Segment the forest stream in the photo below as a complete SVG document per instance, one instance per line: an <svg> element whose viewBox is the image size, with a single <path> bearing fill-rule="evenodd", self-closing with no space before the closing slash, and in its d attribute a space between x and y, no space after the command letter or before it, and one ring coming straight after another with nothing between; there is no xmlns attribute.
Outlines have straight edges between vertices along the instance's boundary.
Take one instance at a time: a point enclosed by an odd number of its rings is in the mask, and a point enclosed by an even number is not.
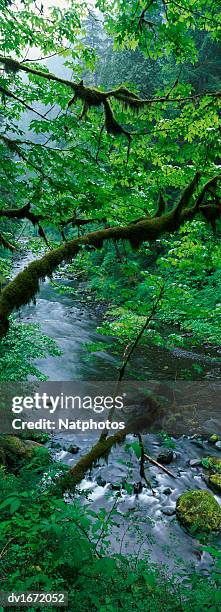
<svg viewBox="0 0 221 612"><path fill-rule="evenodd" d="M107 465L102 459L81 484L81 489L86 490L94 512L104 507L109 511L117 503L118 514L110 537L110 547L112 551L142 556L147 552L153 562L165 564L172 570L179 560L181 571L188 563L192 568L196 566L206 573L213 562L208 552L202 551L200 542L185 531L177 521L175 513L176 500L183 491L194 489L206 489L205 472L200 463L201 459L210 455L221 457L221 445L214 446L209 441L210 434L220 434L221 430L218 404L208 416L208 405L205 397L200 420L200 428L192 421L180 425L178 421L173 422L170 441L173 448L173 459L168 467L176 478L171 477L153 465L146 464L146 476L151 482L153 491L144 484L141 491L137 494L136 485L140 482L139 463L132 451L125 451L125 445L119 446L111 451ZM102 313L82 301L74 301L73 296L62 294L47 281L41 285L36 303L22 308L18 316L20 320L29 323L39 323L42 331L55 340L62 351L62 355L58 357L51 356L35 361L35 365L52 381L89 380L112 380L116 378L119 360L108 352L108 348L114 339L102 337L107 346L107 351L103 350L92 356L87 354L86 343L99 341L97 326L101 325ZM138 347L136 354L133 359L131 372L141 370L147 377L162 380L172 380L182 378L182 374L193 362L203 364L203 378L212 384L220 378L219 350L213 351L212 357L205 349L197 351L196 347L191 351L174 350L170 352L158 347L150 347L147 351ZM55 459L71 466L90 448L95 439L93 432L85 434L55 434L50 445ZM160 433L143 434L144 445L147 453L156 459L161 451L168 451L163 446ZM32 259L32 255L28 253L21 259L14 260L14 274L18 273ZM125 480L133 485L135 492L131 495L122 487ZM67 451L71 444L77 453ZM77 281L65 281L71 287ZM221 496L215 495L216 499L221 503Z"/></svg>

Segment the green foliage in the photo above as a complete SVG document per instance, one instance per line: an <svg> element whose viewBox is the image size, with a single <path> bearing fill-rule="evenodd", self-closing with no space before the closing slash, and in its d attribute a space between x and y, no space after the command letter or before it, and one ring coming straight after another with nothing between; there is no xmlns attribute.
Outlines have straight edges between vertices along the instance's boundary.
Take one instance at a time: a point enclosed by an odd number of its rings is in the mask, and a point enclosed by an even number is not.
<svg viewBox="0 0 221 612"><path fill-rule="evenodd" d="M30 431L24 431L20 432L19 437L23 439L33 440L34 441L40 443L38 444L43 444L47 443L50 439L50 435L41 431L37 432L38 431L32 431L28 430Z"/></svg>
<svg viewBox="0 0 221 612"><path fill-rule="evenodd" d="M220 171L220 94L211 96L219 89L220 63L220 8L218 0L186 0L169 2L137 0L96 0L96 13L92 15L85 2L68 0L65 6L39 6L30 0L14 4L0 0L2 56L19 59L27 73L18 72L14 59L1 64L0 141L0 211L27 206L42 224L1 214L1 232L5 238L16 243L20 236L28 237L30 249L37 257L46 246L44 234L51 247L86 230L93 231L100 227L125 225L157 212L160 194L166 201L169 212L197 169L202 173L198 187ZM95 513L77 495L67 503L55 494L56 473L64 469L51 464L47 448L36 447L29 462L17 462L17 476L0 469L0 567L4 591L30 590L69 591L69 610L111 612L119 609L151 612L220 610L220 551L209 550L216 562L209 578L198 574L168 578L146 559L127 559L121 555L108 555L109 531L116 526L114 511L108 514L102 507ZM169 348L220 344L221 278L220 225L209 218L212 227L207 226L199 214L193 221L185 224L176 234L165 236L153 244L145 244L134 254L127 242L108 243L100 252L85 244L67 270L78 279L85 278L91 301L97 298L107 306L106 318L101 330L101 342L93 345L91 351L102 346L102 334L110 334L117 339L115 350L124 354L125 346L133 342L150 313L160 287L164 285L163 297L141 340L143 347L152 344ZM12 318L9 334L0 342L0 380L25 380L29 377L45 379L32 362L36 358L60 354L54 343L41 334L37 326L18 323ZM104 120L103 105L97 103L97 93L93 91L93 104L83 106L83 99L72 100L74 84L81 79L102 91L123 84L132 94L132 99L110 99L114 116L114 135L101 130ZM11 262L0 249L0 285L10 277ZM220 185L205 195L204 206L220 202ZM140 459L140 447L137 441L128 448ZM172 449L173 443L166 434L162 434L162 444ZM151 103L137 104L137 93L143 99L152 98ZM128 152L127 131L134 134ZM211 462L205 458L204 467L211 469ZM125 491L132 493L130 483L125 483ZM56 78L47 78L49 67ZM76 223L78 219L89 222L86 226ZM33 286L36 291L38 286L33 272Z"/></svg>
<svg viewBox="0 0 221 612"><path fill-rule="evenodd" d="M9 278L10 277L11 267L11 259L10 255L6 256L5 255L5 251L0 258L0 289L2 288Z"/></svg>
<svg viewBox="0 0 221 612"><path fill-rule="evenodd" d="M180 580L176 574L169 577L166 568L161 569L151 564L149 558L142 559L122 556L121 554L109 556L105 550L109 532L116 521L117 511L116 506L111 512L101 508L98 513L93 512L88 504L79 498L75 498L68 504L62 499L53 495L47 488L42 490L41 480L25 482L24 475L12 476L2 469L0 475L0 546L4 554L0 556L1 583L5 591L38 591L55 592L68 591L70 611L86 610L107 612L123 608L126 612L134 609L144 612L167 611L200 612L208 609L208 605L218 612L221 591L220 576L220 551L212 546L203 547L213 556L215 562L210 578L194 573L187 575Z"/></svg>
<svg viewBox="0 0 221 612"><path fill-rule="evenodd" d="M221 267L221 255L219 235L215 235L201 220L185 223L175 237L171 236L158 240L155 253L149 250L149 245L144 244L137 254L131 253L125 245L119 244L117 255L114 247L108 247L104 253L83 252L68 269L72 272L86 277L88 292L107 304L105 320L98 329L99 333L114 336L118 339L113 351L120 352L128 342L133 342L143 325L157 296L160 286L164 284L164 293L156 314L141 338L140 345L152 344L170 349L174 347L188 348L193 345L201 347L203 343L218 344L220 339L220 313L221 295L220 291ZM195 363L194 368L199 375L203 372L202 367ZM96 346L88 347L96 351ZM86 267L86 276L83 274Z"/></svg>
<svg viewBox="0 0 221 612"><path fill-rule="evenodd" d="M49 354L52 355L59 355L62 353L53 340L39 332L39 326L36 324L30 324L18 323L12 318L9 332L5 338L0 340L0 381L25 381L30 375L40 380L46 380L46 378L33 364L33 360L44 357Z"/></svg>
<svg viewBox="0 0 221 612"><path fill-rule="evenodd" d="M176 448L176 444L174 440L165 432L161 432L160 434L162 442L162 444L165 448L170 449L174 449Z"/></svg>

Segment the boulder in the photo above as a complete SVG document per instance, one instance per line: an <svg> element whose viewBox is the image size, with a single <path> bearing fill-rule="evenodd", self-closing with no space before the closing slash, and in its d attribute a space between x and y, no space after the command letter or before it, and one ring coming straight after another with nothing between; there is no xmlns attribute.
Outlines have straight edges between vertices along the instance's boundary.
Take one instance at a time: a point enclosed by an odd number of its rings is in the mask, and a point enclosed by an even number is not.
<svg viewBox="0 0 221 612"><path fill-rule="evenodd" d="M27 441L21 439L16 436L12 435L2 435L0 441L0 445L4 452L6 457L6 462L11 459L18 457L22 459L30 459L32 455L32 447L27 444Z"/></svg>
<svg viewBox="0 0 221 612"><path fill-rule="evenodd" d="M201 465L201 460L199 459L191 459L189 462L190 467L194 467L193 468L197 467Z"/></svg>
<svg viewBox="0 0 221 612"><path fill-rule="evenodd" d="M161 492L165 495L170 495L172 493L172 489L170 487L168 487L166 488Z"/></svg>
<svg viewBox="0 0 221 612"><path fill-rule="evenodd" d="M42 459L45 465L46 457L49 463L50 457L49 450L41 444L32 440L23 440L16 436L8 434L10 435L2 435L0 438L0 451L3 451L6 465L14 469L14 468L18 469L27 462L32 461L37 461L40 466Z"/></svg>
<svg viewBox="0 0 221 612"><path fill-rule="evenodd" d="M209 439L209 442L213 444L214 444L219 441L219 436L216 434L212 434Z"/></svg>
<svg viewBox="0 0 221 612"><path fill-rule="evenodd" d="M221 458L218 457L208 456L206 458L202 459L202 462L201 462L203 466L212 471L215 472L221 473Z"/></svg>
<svg viewBox="0 0 221 612"><path fill-rule="evenodd" d="M176 506L176 515L180 523L188 529L197 532L209 532L221 530L221 507L213 495L208 490L193 490L184 493L178 498Z"/></svg>
<svg viewBox="0 0 221 612"><path fill-rule="evenodd" d="M161 510L164 515L169 516L174 516L172 515L176 514L176 509L174 507L168 506L166 506L161 509L163 510Z"/></svg>
<svg viewBox="0 0 221 612"><path fill-rule="evenodd" d="M77 454L80 449L77 445L76 445L71 444L67 449L67 453L68 452L72 454Z"/></svg>
<svg viewBox="0 0 221 612"><path fill-rule="evenodd" d="M60 443L53 440L52 439L50 446L53 449L60 450L62 449L62 445Z"/></svg>
<svg viewBox="0 0 221 612"><path fill-rule="evenodd" d="M221 474L217 473L215 474L211 474L208 479L208 485L216 491L221 494Z"/></svg>
<svg viewBox="0 0 221 612"><path fill-rule="evenodd" d="M98 485L98 486L105 487L105 486L107 483L105 479L101 477L103 476L99 475L98 475L96 480Z"/></svg>
<svg viewBox="0 0 221 612"><path fill-rule="evenodd" d="M140 481L136 483L135 482L133 486L134 494L138 495L139 494L142 492L143 486L141 481Z"/></svg>
<svg viewBox="0 0 221 612"><path fill-rule="evenodd" d="M164 465L168 465L173 461L174 455L172 450L168 450L166 449L162 451L161 451L158 456L157 459L158 462Z"/></svg>

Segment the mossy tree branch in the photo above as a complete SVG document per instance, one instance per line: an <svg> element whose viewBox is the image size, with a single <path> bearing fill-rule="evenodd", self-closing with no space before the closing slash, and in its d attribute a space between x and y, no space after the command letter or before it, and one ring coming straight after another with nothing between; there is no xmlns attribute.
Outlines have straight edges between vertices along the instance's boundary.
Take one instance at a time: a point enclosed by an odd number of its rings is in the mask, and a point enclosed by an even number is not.
<svg viewBox="0 0 221 612"><path fill-rule="evenodd" d="M68 87L74 91L74 96L69 103L69 105L73 103L76 98L80 98L90 106L100 106L106 99L113 97L118 100L135 108L156 103L184 102L200 98L206 95L210 97L221 98L221 91L210 91L179 98L169 98L165 96L147 99L142 99L138 96L126 88L122 86L105 92L93 87L85 87L82 82L78 83L59 77L52 73L34 68L29 66L25 63L20 62L11 58L0 55L0 62L5 66L7 70L13 73L21 71L43 78L47 80L57 82Z"/></svg>
<svg viewBox="0 0 221 612"><path fill-rule="evenodd" d="M221 178L220 174L215 176L206 183L197 197L195 201L191 204L191 200L194 192L193 185L198 185L199 173L197 173L194 178L179 199L178 203L172 211L164 213L159 217L149 217L137 223L131 224L124 226L111 227L95 231L67 242L63 245L31 263L10 282L1 293L0 300L0 336L4 335L8 329L8 318L14 309L18 308L27 303L33 298L39 289L39 281L47 276L51 276L54 270L64 261L70 261L78 252L81 246L86 245L90 245L98 249L102 247L104 241L112 239L116 241L123 240L129 240L132 245L136 248L144 241L154 241L167 232L175 232L185 221L192 220L198 212L202 212L207 221L214 223L215 220L221 217L221 207L220 203L214 202L208 203L202 207L198 204L202 202L205 195Z"/></svg>
<svg viewBox="0 0 221 612"><path fill-rule="evenodd" d="M162 406L154 398L150 397L148 400L148 408L147 413L140 417L137 417L126 425L125 429L119 431L115 434L104 438L100 438L87 454L80 458L76 465L73 466L65 477L60 478L58 482L62 489L64 491L73 487L80 483L89 469L102 457L107 459L112 448L118 444L122 443L127 435L131 433L137 434L141 431L149 429L155 421L157 416L161 415L163 410Z"/></svg>
<svg viewBox="0 0 221 612"><path fill-rule="evenodd" d="M154 98L146 99L141 98L125 87L121 86L111 90L105 91L101 91L94 87L88 87L84 85L83 80L77 83L57 76L49 72L30 67L25 63L20 62L9 57L0 56L0 62L4 65L6 70L15 74L20 71L22 71L50 81L59 83L69 88L74 92L74 96L70 100L68 104L68 108L77 100L83 101L83 109L82 116L84 116L91 107L98 107L103 106L105 121L105 127L107 132L116 136L123 135L128 139L128 156L132 134L119 123L115 117L110 102L112 98L118 101L125 109L129 108L135 112L138 112L151 105L159 103L163 104L172 103L183 103L196 100L206 95L213 98L221 98L221 91L211 92L211 91L178 98L173 98L169 95ZM24 101L20 100L23 105L26 104ZM9 97L14 97L8 92Z"/></svg>

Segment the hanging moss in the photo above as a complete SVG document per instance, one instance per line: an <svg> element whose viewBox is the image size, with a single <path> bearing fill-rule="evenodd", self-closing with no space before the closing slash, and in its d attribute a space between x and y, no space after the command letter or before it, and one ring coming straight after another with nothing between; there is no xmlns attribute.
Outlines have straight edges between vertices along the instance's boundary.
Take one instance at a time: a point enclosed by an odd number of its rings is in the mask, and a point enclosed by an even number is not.
<svg viewBox="0 0 221 612"><path fill-rule="evenodd" d="M96 106L100 106L103 102L106 95L104 92L101 92L97 89L93 87L88 87L84 86L83 81L83 79L79 84L75 85L74 88L75 94L74 99L80 99L85 102L87 103L88 107ZM70 107L70 102L69 105Z"/></svg>
<svg viewBox="0 0 221 612"><path fill-rule="evenodd" d="M131 139L131 136L128 131L123 128L115 118L110 104L109 101L105 100L103 101L105 113L105 127L107 132L116 136L119 135L123 134L129 139Z"/></svg>
<svg viewBox="0 0 221 612"><path fill-rule="evenodd" d="M130 242L129 240L132 249L135 251L138 251L141 245L141 241L137 239L130 239Z"/></svg>
<svg viewBox="0 0 221 612"><path fill-rule="evenodd" d="M161 192L160 194L158 204L157 213L156 211L155 217L160 217L165 213L166 209L166 201L165 201L163 196Z"/></svg>

